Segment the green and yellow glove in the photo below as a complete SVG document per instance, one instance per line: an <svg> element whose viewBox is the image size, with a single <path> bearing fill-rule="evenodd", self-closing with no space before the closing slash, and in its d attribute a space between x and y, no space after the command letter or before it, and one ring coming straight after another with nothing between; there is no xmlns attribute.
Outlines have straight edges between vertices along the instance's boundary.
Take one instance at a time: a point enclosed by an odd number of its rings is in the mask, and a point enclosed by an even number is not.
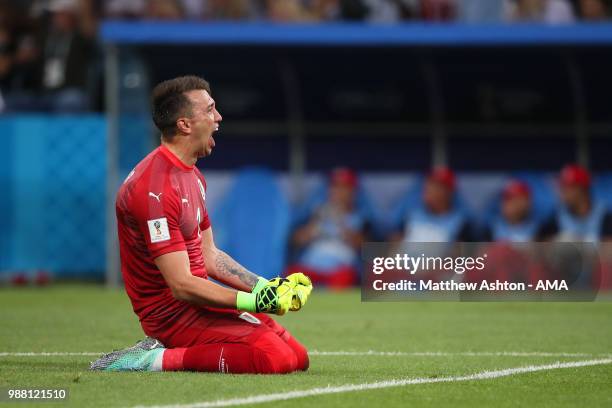
<svg viewBox="0 0 612 408"><path fill-rule="evenodd" d="M290 310L295 311L300 310L306 303L308 298L311 293L313 288L311 280L305 274L301 273L294 273L286 277L294 291L294 296L292 300L292 306Z"/></svg>
<svg viewBox="0 0 612 408"><path fill-rule="evenodd" d="M236 305L238 310L242 310L250 312L261 313L268 313L280 315L284 315L291 308L294 295L294 291L288 282L279 283L260 278L251 293L239 291L237 294Z"/></svg>
<svg viewBox="0 0 612 408"><path fill-rule="evenodd" d="M289 285L293 292L291 306L289 310L292 311L298 311L305 305L310 294L313 288L311 281L307 276L302 273L294 273L285 278L278 277L268 281L268 284L274 286Z"/></svg>

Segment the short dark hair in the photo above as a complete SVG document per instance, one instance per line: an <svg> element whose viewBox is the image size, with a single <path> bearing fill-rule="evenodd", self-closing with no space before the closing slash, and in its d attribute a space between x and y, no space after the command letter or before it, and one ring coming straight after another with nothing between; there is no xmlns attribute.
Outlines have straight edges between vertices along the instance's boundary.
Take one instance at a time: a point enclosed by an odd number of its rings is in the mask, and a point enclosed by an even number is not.
<svg viewBox="0 0 612 408"><path fill-rule="evenodd" d="M176 122L180 116L191 114L191 103L184 93L193 90L206 90L209 94L211 92L209 83L201 77L190 75L179 77L164 81L155 86L152 92L151 102L152 118L155 125L161 132L164 137L169 138L173 136L176 132Z"/></svg>

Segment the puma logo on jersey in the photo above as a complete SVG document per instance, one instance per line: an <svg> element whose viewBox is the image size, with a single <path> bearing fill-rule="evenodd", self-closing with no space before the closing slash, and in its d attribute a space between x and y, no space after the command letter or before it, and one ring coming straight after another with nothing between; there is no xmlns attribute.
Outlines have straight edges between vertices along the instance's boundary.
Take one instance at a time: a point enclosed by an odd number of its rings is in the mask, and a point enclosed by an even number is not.
<svg viewBox="0 0 612 408"><path fill-rule="evenodd" d="M189 205L189 203L187 199L185 198L183 198L181 199L182 203Z"/></svg>
<svg viewBox="0 0 612 408"><path fill-rule="evenodd" d="M158 202L160 202L160 196L164 193L160 193L157 195L151 192L149 192L149 196L154 198L157 199Z"/></svg>

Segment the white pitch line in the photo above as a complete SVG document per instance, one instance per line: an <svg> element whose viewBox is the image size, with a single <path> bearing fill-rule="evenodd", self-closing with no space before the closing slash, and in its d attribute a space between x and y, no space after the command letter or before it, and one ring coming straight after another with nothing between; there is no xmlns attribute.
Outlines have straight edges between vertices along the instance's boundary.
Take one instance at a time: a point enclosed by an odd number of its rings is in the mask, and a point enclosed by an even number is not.
<svg viewBox="0 0 612 408"><path fill-rule="evenodd" d="M313 350L308 352L310 356L388 356L425 357L451 357L455 356L470 357L497 357L501 356L516 357L566 357L570 358L577 357L610 357L612 354L575 353L563 352L541 352L535 351L531 352L511 351L485 352L426 352L377 351L373 350L363 351L323 351ZM33 357L76 356L100 356L105 352L0 352L0 357Z"/></svg>
<svg viewBox="0 0 612 408"><path fill-rule="evenodd" d="M490 352L406 352L384 351L376 351L372 350L366 351L320 351L315 350L309 351L309 355L316 356L404 356L427 357L449 357L456 356L479 357L504 356L519 357L576 357L611 356L608 354L577 353L559 352L528 352L512 351Z"/></svg>
<svg viewBox="0 0 612 408"><path fill-rule="evenodd" d="M512 368L490 371L485 371L467 375L435 378L418 378L396 379L370 383L354 384L349 384L338 386L332 386L270 394L262 394L245 397L185 404L146 406L138 406L133 408L203 408L224 407L282 401L320 395L344 393L358 391L380 389L420 384L456 382L492 379L526 373L566 368L573 368L608 364L612 364L612 359L601 359L597 360L590 360L570 362L557 362L552 364Z"/></svg>

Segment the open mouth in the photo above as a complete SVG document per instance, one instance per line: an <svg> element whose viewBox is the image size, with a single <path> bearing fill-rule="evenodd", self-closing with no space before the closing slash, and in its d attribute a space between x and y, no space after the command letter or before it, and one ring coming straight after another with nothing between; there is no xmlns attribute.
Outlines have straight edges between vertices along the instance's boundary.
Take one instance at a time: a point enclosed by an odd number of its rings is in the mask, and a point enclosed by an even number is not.
<svg viewBox="0 0 612 408"><path fill-rule="evenodd" d="M208 145L210 149L214 148L216 144L213 134L217 132L218 132L220 127L218 123L216 123L214 128L210 135L208 141Z"/></svg>
<svg viewBox="0 0 612 408"><path fill-rule="evenodd" d="M218 123L215 127L215 128L211 134L210 133L209 142L209 146L210 148L214 148L216 144L213 134L217 132L219 130L219 126Z"/></svg>

